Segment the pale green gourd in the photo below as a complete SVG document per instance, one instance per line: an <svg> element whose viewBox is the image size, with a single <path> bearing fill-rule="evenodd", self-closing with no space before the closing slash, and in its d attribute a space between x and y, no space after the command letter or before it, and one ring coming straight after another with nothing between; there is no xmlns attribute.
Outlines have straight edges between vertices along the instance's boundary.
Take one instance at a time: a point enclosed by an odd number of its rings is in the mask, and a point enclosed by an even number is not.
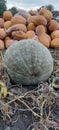
<svg viewBox="0 0 59 130"><path fill-rule="evenodd" d="M6 69L9 76L13 83L18 83L24 85L35 85L41 83L43 81L47 80L51 74L53 70L53 59L48 49L40 43L35 40L29 39L25 39L27 40L23 40L17 41L7 49L5 54L4 57L4 65Z"/></svg>

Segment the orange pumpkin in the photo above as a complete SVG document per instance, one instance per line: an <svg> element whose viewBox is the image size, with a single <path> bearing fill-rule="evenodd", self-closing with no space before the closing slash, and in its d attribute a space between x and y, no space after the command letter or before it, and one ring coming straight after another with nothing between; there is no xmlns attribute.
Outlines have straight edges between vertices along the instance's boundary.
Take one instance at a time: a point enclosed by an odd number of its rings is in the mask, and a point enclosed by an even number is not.
<svg viewBox="0 0 59 130"><path fill-rule="evenodd" d="M50 47L55 48L59 48L59 38L56 38L52 40L51 43Z"/></svg>
<svg viewBox="0 0 59 130"><path fill-rule="evenodd" d="M48 48L49 48L51 40L50 36L47 34L45 33L43 34L39 36L38 35L39 40L42 44Z"/></svg>
<svg viewBox="0 0 59 130"><path fill-rule="evenodd" d="M53 15L51 11L50 11L46 8L42 8L39 10L39 14L44 16L47 20L48 22L52 19Z"/></svg>
<svg viewBox="0 0 59 130"><path fill-rule="evenodd" d="M54 31L59 29L59 25L57 21L55 20L51 20L48 24L48 28L50 32Z"/></svg>
<svg viewBox="0 0 59 130"><path fill-rule="evenodd" d="M14 40L18 40L27 39L27 36L25 32L21 31L13 31L12 34L12 36Z"/></svg>
<svg viewBox="0 0 59 130"><path fill-rule="evenodd" d="M6 33L4 29L2 28L0 28L0 39L4 39L6 37Z"/></svg>
<svg viewBox="0 0 59 130"><path fill-rule="evenodd" d="M3 19L6 21L10 21L12 17L12 13L9 11L4 11L3 15Z"/></svg>
<svg viewBox="0 0 59 130"><path fill-rule="evenodd" d="M27 22L29 23L33 22L31 23L34 23L35 26L40 25L45 25L46 26L47 25L47 21L45 17L40 15L36 15L38 16L32 16L28 17Z"/></svg>
<svg viewBox="0 0 59 130"><path fill-rule="evenodd" d="M6 41L12 39L10 37L6 36L4 40L4 43L6 43Z"/></svg>
<svg viewBox="0 0 59 130"><path fill-rule="evenodd" d="M4 19L2 18L0 18L0 28L3 28L4 26Z"/></svg>
<svg viewBox="0 0 59 130"><path fill-rule="evenodd" d="M27 31L26 36L27 34L27 38L33 38L35 36L35 32L31 30L29 31Z"/></svg>
<svg viewBox="0 0 59 130"><path fill-rule="evenodd" d="M19 15L14 15L11 20L11 25L20 24L26 24L26 20L23 16Z"/></svg>
<svg viewBox="0 0 59 130"><path fill-rule="evenodd" d="M2 50L6 47L4 47L4 43L3 40L0 40L0 50Z"/></svg>
<svg viewBox="0 0 59 130"><path fill-rule="evenodd" d="M56 30L51 33L51 37L52 39L59 38L59 30Z"/></svg>
<svg viewBox="0 0 59 130"><path fill-rule="evenodd" d="M27 27L28 31L31 30L35 30L35 26L34 23L29 23Z"/></svg>
<svg viewBox="0 0 59 130"><path fill-rule="evenodd" d="M4 28L7 29L11 26L11 21L6 21L4 24Z"/></svg>
<svg viewBox="0 0 59 130"><path fill-rule="evenodd" d="M5 45L6 48L10 47L14 42L14 40L12 39L8 39L10 40L6 40Z"/></svg>
<svg viewBox="0 0 59 130"><path fill-rule="evenodd" d="M43 35L41 34L46 33L46 30L44 26L42 25L38 25L36 28L36 34L39 35Z"/></svg>
<svg viewBox="0 0 59 130"><path fill-rule="evenodd" d="M12 35L10 34L14 31L20 31L27 32L27 29L25 25L23 24L16 24L7 29L7 31L6 31L8 35Z"/></svg>

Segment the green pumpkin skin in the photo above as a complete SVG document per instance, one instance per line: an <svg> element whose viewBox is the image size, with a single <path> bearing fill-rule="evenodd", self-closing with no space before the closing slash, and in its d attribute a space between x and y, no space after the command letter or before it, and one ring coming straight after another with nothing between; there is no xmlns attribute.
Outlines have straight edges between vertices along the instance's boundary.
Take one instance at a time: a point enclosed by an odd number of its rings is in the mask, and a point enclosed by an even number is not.
<svg viewBox="0 0 59 130"><path fill-rule="evenodd" d="M17 41L6 50L4 57L4 67L5 67L10 78L14 84L18 84L17 83L24 85L33 85L41 83L43 81L47 80L51 74L53 70L53 59L51 55L49 50L43 45L37 41L35 40L29 39L25 39L23 40Z"/></svg>

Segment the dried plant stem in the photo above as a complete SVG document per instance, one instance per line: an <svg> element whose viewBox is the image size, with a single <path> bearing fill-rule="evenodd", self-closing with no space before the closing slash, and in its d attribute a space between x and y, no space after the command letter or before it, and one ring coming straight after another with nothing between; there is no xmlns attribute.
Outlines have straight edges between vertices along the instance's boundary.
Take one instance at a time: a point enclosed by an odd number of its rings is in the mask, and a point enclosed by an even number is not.
<svg viewBox="0 0 59 130"><path fill-rule="evenodd" d="M14 99L4 104L7 105L8 105L17 100L18 100L23 104L31 111L33 115L38 117L41 118L41 116L39 115L30 108L22 99L23 99L25 95L23 96L14 96ZM13 95L12 92L11 94Z"/></svg>
<svg viewBox="0 0 59 130"><path fill-rule="evenodd" d="M39 115L30 108L23 100L19 99L18 99L21 103L25 105L33 114L33 115L38 117L41 118L41 116Z"/></svg>

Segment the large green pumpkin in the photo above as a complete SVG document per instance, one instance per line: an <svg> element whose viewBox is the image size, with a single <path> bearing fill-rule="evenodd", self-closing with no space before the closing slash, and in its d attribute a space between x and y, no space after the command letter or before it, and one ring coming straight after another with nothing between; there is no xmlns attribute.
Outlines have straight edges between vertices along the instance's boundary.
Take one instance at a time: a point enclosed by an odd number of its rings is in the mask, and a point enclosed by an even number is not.
<svg viewBox="0 0 59 130"><path fill-rule="evenodd" d="M43 81L48 79L51 74L51 73L53 70L53 60L51 55L48 49L45 47L40 43L36 41L31 39L29 39L25 40L17 41L7 49L5 54L4 57L4 65L6 69L9 76L13 83L18 83L24 85L33 85L38 84Z"/></svg>

